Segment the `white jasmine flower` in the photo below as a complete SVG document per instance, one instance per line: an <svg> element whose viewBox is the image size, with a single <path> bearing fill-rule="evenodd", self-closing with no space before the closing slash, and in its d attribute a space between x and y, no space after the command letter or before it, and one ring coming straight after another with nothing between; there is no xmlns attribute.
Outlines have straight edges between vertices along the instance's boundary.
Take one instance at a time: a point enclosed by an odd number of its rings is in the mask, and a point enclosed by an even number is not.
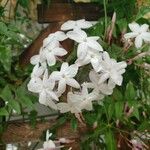
<svg viewBox="0 0 150 150"><path fill-rule="evenodd" d="M63 56L67 54L67 51L63 48L59 47L59 42L57 41L55 41L53 42L49 44L48 43L46 47L41 49L39 55L36 55L32 57L30 61L31 63L31 64L35 65L40 63L42 66L46 66L45 65L47 61L48 66L52 66L56 64L56 58L60 56Z"/></svg>
<svg viewBox="0 0 150 150"><path fill-rule="evenodd" d="M78 58L75 63L80 67L81 66L91 63L92 66L96 72L99 72L102 68L100 64L102 60L101 54L99 53L100 52L93 49L88 49L86 56L82 59Z"/></svg>
<svg viewBox="0 0 150 150"><path fill-rule="evenodd" d="M40 78L43 74L45 70L46 69L42 66L38 66L40 65L38 64L36 65L35 65L31 74L31 78Z"/></svg>
<svg viewBox="0 0 150 150"><path fill-rule="evenodd" d="M39 103L43 104L44 105L48 106L54 109L57 109L57 107L55 103L52 101L54 100L58 101L58 98L53 90L55 85L55 84L56 83L51 80L50 79L48 76L48 71L46 70L43 76L43 80L40 78L31 78L31 79L27 86L28 86L28 90L34 93L38 93L39 95Z"/></svg>
<svg viewBox="0 0 150 150"><path fill-rule="evenodd" d="M63 31L67 30L71 30L74 29L72 30L77 29L86 29L92 27L92 23L88 21L84 20L86 19L80 19L82 20L72 21L74 20L69 20L63 24L62 23L61 30L65 30Z"/></svg>
<svg viewBox="0 0 150 150"><path fill-rule="evenodd" d="M144 42L150 42L150 32L148 32L149 28L149 25L145 24L144 24L140 26L139 24L135 23L131 23L130 25L129 23L129 27L132 32L128 33L127 33L124 35L125 39L130 39L135 38L135 44L136 48L140 48L142 45L144 40Z"/></svg>
<svg viewBox="0 0 150 150"><path fill-rule="evenodd" d="M98 82L101 76L96 72L93 70L91 72L90 70L89 76L91 83L86 83L88 88L93 88L94 90L99 92L100 94L99 99L103 99L104 97L104 95L111 95L113 92L114 86L115 88L115 83L110 80L108 82L104 82L100 84Z"/></svg>
<svg viewBox="0 0 150 150"><path fill-rule="evenodd" d="M47 61L48 66L52 66L56 64L56 58L60 56L63 56L67 54L67 52L64 48L58 47L58 43L57 42L53 42L53 43L47 45L47 48L46 46L44 50L45 52L45 57Z"/></svg>
<svg viewBox="0 0 150 150"><path fill-rule="evenodd" d="M67 103L59 103L57 104L58 108L58 111L59 109L61 113L65 113L70 111L72 113L79 113L84 109L88 110L89 111L93 109L92 105L92 101L97 99L98 98L96 94L94 93L89 93L87 88L88 87L84 86L83 85L82 90L81 92L71 93L73 92L68 92L67 97Z"/></svg>
<svg viewBox="0 0 150 150"><path fill-rule="evenodd" d="M41 66L46 67L46 59L45 55L46 57L45 50L44 52L42 47L39 52L39 54L32 56L30 60L30 63L33 65L41 64Z"/></svg>
<svg viewBox="0 0 150 150"><path fill-rule="evenodd" d="M106 52L104 52L103 55L103 61L101 62L102 70L100 73L100 78L98 82L99 82L99 84L103 83L104 82L108 79L109 79L116 84L120 86L121 86L123 79L122 75L125 71L125 69L127 66L126 62L122 61L123 62L117 62L115 61L117 60L113 59L110 58L108 53Z"/></svg>
<svg viewBox="0 0 150 150"><path fill-rule="evenodd" d="M77 54L78 58L83 59L86 55L89 48L91 48L97 51L103 51L103 50L102 46L96 41L100 38L97 36L87 37L87 36L86 32L85 32L81 30L77 30L75 31L69 31L67 34L68 37L73 40L77 42L78 43L79 43L77 50Z"/></svg>
<svg viewBox="0 0 150 150"><path fill-rule="evenodd" d="M43 47L45 47L49 44L55 41L59 41L57 42L64 41L66 38L67 40L67 37L64 32L60 31L58 31L54 33L51 33L48 37L43 40Z"/></svg>
<svg viewBox="0 0 150 150"><path fill-rule="evenodd" d="M66 85L68 85L75 88L80 88L80 85L79 84L74 78L78 71L78 69L77 65L74 64L69 66L67 62L63 62L65 63L62 63L60 71L56 71L52 72L51 77L53 80L58 81L58 93L62 93L61 94L66 90Z"/></svg>

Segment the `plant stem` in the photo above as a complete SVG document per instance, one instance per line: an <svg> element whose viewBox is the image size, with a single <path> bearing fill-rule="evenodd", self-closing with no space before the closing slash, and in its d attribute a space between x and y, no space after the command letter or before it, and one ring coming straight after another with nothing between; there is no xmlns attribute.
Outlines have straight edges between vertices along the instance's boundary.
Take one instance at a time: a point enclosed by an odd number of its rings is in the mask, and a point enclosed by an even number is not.
<svg viewBox="0 0 150 150"><path fill-rule="evenodd" d="M105 19L105 32L107 29L107 11L106 0L103 0L104 11Z"/></svg>

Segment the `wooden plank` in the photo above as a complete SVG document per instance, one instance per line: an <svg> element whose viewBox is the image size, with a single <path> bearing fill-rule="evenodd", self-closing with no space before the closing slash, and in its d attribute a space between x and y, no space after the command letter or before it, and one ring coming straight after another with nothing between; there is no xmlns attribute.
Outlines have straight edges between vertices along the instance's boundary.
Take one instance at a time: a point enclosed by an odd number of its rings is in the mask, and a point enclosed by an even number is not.
<svg viewBox="0 0 150 150"><path fill-rule="evenodd" d="M99 19L103 14L101 13L101 9L99 5L95 3L76 3L51 3L49 7L42 5L38 5L38 22L40 23L44 23L57 22L71 20L83 19L83 18L90 21L94 21Z"/></svg>

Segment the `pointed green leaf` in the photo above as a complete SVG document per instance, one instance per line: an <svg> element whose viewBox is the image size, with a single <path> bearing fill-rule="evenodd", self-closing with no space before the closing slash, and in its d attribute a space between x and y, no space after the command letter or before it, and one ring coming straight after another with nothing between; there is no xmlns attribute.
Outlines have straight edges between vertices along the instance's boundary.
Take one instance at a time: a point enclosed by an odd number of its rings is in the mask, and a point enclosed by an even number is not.
<svg viewBox="0 0 150 150"><path fill-rule="evenodd" d="M7 110L5 109L7 108L0 108L0 116L8 116L9 114Z"/></svg>
<svg viewBox="0 0 150 150"><path fill-rule="evenodd" d="M116 102L115 105L115 114L117 119L120 119L123 114L124 102L122 101L118 101L120 102Z"/></svg>
<svg viewBox="0 0 150 150"><path fill-rule="evenodd" d="M9 72L11 68L11 64L12 54L11 49L8 47L0 46L0 61L2 64L4 68L7 72Z"/></svg>
<svg viewBox="0 0 150 150"><path fill-rule="evenodd" d="M10 101L9 101L8 105L13 109L19 114L21 113L21 109L19 104L16 100L12 100Z"/></svg>
<svg viewBox="0 0 150 150"><path fill-rule="evenodd" d="M136 91L135 90L132 82L129 82L126 87L125 96L126 100L135 100L136 95Z"/></svg>
<svg viewBox="0 0 150 150"><path fill-rule="evenodd" d="M0 97L5 101L9 101L13 99L13 96L11 90L7 84L0 94Z"/></svg>

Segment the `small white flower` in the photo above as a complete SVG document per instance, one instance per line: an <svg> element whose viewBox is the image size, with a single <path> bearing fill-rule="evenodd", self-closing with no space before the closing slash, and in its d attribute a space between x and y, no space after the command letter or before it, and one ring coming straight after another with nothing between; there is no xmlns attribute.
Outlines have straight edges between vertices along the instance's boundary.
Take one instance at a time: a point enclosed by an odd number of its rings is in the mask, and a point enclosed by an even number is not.
<svg viewBox="0 0 150 150"><path fill-rule="evenodd" d="M36 65L35 65L31 74L31 78L40 78L43 74L45 70L46 69L42 66L38 66L40 65L38 64Z"/></svg>
<svg viewBox="0 0 150 150"><path fill-rule="evenodd" d="M28 86L28 90L34 93L39 93L39 103L43 104L44 105L48 106L54 109L57 109L57 107L55 103L54 104L53 100L58 101L58 98L53 90L55 85L55 84L56 83L51 80L50 79L48 76L48 71L46 70L43 76L43 80L40 78L31 78L31 79L27 86Z"/></svg>
<svg viewBox="0 0 150 150"><path fill-rule="evenodd" d="M110 58L108 53L106 52L104 52L103 55L103 59L101 63L102 69L103 70L99 73L101 77L100 78L98 82L99 82L99 84L103 83L104 82L108 79L109 79L115 83L116 84L120 86L121 86L123 79L122 74L125 73L125 69L127 66L126 62L122 61L123 62L117 62L115 61L117 60L113 59Z"/></svg>
<svg viewBox="0 0 150 150"><path fill-rule="evenodd" d="M144 24L140 26L140 25L136 23L132 23L128 25L130 26L129 27L132 32L128 33L127 33L124 35L125 39L130 39L135 38L135 44L136 48L140 48L142 45L144 40L144 42L150 42L150 32L148 32L149 26L150 25Z"/></svg>
<svg viewBox="0 0 150 150"><path fill-rule="evenodd" d="M58 81L59 81L58 86L58 93L62 93L61 94L66 90L66 85L68 85L75 88L80 88L80 87L79 83L72 77L75 77L78 71L78 69L77 65L74 64L69 66L67 62L64 62L61 66L61 67L60 71L56 71L52 72L51 77L53 80Z"/></svg>
<svg viewBox="0 0 150 150"><path fill-rule="evenodd" d="M98 98L97 94L92 92L93 93L89 93L87 87L83 85L82 90L81 92L71 93L73 92L68 92L67 99L67 103L59 103L57 104L58 108L58 111L59 109L61 113L65 113L70 111L72 113L79 113L83 110L85 109L86 110L91 111L93 109L92 105L92 101L96 100Z"/></svg>
<svg viewBox="0 0 150 150"><path fill-rule="evenodd" d="M86 29L92 27L92 23L88 21L84 20L86 19L80 19L82 20L72 21L74 20L69 20L63 24L62 23L61 30L65 30L63 31L67 30L71 30L74 29L72 30L77 29Z"/></svg>
<svg viewBox="0 0 150 150"><path fill-rule="evenodd" d="M46 45L48 46L44 47L41 49L39 54L32 57L30 61L31 63L31 64L35 65L40 63L42 66L46 66L45 65L47 62L48 66L52 66L56 64L56 58L60 56L63 56L67 54L67 51L63 48L59 47L59 43L58 41L54 41L51 43Z"/></svg>
<svg viewBox="0 0 150 150"><path fill-rule="evenodd" d="M66 38L67 40L67 37L64 32L60 31L58 31L54 33L51 33L48 37L43 40L43 47L45 47L49 44L55 41L59 41L57 42L64 41Z"/></svg>
<svg viewBox="0 0 150 150"><path fill-rule="evenodd" d="M101 76L93 70L94 71L90 71L89 76L91 83L86 83L88 88L92 88L96 91L98 91L100 95L99 98L99 99L103 99L104 97L104 95L111 95L113 92L114 86L115 88L115 83L110 80L107 82L109 83L105 82L104 82L100 84L98 82Z"/></svg>
<svg viewBox="0 0 150 150"><path fill-rule="evenodd" d="M103 50L102 46L96 41L100 38L97 36L87 37L87 36L86 32L85 32L81 30L76 30L74 31L69 31L67 34L68 37L73 40L77 42L78 43L79 43L77 50L77 54L78 58L83 59L86 55L89 48L91 48L97 51L103 51Z"/></svg>
<svg viewBox="0 0 150 150"><path fill-rule="evenodd" d="M102 60L102 58L100 52L93 49L88 49L86 56L82 59L78 58L75 63L80 67L81 66L91 63L92 66L96 72L99 72L102 68L100 64Z"/></svg>

